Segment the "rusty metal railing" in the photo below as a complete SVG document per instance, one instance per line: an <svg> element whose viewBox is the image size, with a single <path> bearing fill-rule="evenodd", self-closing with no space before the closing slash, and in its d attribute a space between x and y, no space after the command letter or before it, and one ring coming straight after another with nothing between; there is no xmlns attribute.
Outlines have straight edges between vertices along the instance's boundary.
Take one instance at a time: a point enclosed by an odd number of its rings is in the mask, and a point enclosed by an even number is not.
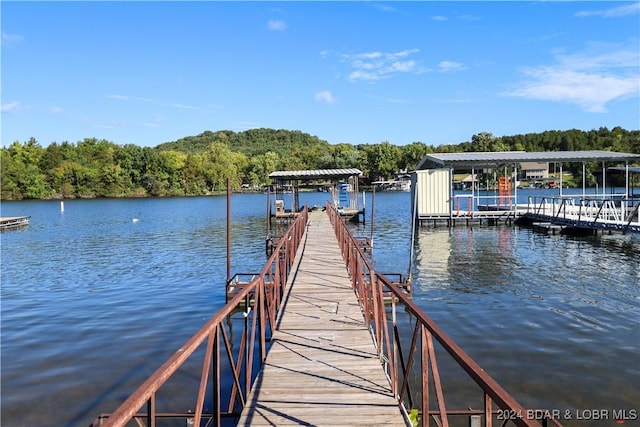
<svg viewBox="0 0 640 427"><path fill-rule="evenodd" d="M384 275L376 273L372 263L336 211L327 203L327 212L334 227L344 260L371 332L395 395L406 412L417 411L422 426L428 426L432 418L438 426L449 427L451 417L469 416L469 425L491 427L495 424L503 426L512 423L518 426L545 426L551 423L561 426L557 419L548 415L554 412L537 409L525 409L465 352L428 316L413 302L404 288L393 282ZM434 338L439 344L479 387L479 408L452 409L447 407L435 352ZM411 339L408 350L400 338L397 305L403 306L405 315L413 319ZM414 368L419 372L413 374Z"/></svg>
<svg viewBox="0 0 640 427"><path fill-rule="evenodd" d="M222 417L238 416L245 404L253 382L266 358L268 341L276 326L276 319L280 304L295 257L296 251L303 238L308 218L308 211L305 207L283 235L261 272L254 275L249 282L240 287L231 289L228 303L141 385L111 414L102 414L95 419L90 426L123 426L133 423L140 425L155 426L158 420L171 419L183 419L187 425L201 426L203 421L209 426L220 426ZM195 363L198 356L202 356L201 371L195 400L192 404L193 410L186 413L162 412L160 406L166 400L157 398L161 389L188 361ZM242 313L241 321L242 329L239 345L234 345L230 329L231 316L235 313ZM222 389L222 374L230 376L230 389ZM212 407L208 412L204 407Z"/></svg>

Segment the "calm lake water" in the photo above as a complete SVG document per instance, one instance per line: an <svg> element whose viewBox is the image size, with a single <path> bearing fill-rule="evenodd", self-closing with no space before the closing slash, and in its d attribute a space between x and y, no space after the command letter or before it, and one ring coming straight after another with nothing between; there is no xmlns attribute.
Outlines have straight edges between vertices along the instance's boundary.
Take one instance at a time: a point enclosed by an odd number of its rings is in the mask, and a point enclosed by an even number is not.
<svg viewBox="0 0 640 427"><path fill-rule="evenodd" d="M111 411L184 343L224 302L224 281L226 274L226 197L65 201L63 213L57 201L2 202L1 216L31 215L30 227L1 234L2 285L1 290L1 425L6 426L87 426L98 413ZM412 267L415 301L488 372L524 406L561 409L564 424L570 426L614 425L613 421L575 420L597 410L640 410L640 236L605 235L586 238L548 236L509 226L419 228L414 245L414 263L408 262L411 253L410 198L408 193L377 193L375 203L374 260L378 271L405 273ZM265 260L264 247L266 195L253 194L232 196L232 271L242 273L259 271ZM323 205L328 195L324 193L301 194L301 203ZM448 393L445 387L445 399L466 399L466 392ZM370 218L357 232L370 235ZM640 425L639 419L625 425Z"/></svg>

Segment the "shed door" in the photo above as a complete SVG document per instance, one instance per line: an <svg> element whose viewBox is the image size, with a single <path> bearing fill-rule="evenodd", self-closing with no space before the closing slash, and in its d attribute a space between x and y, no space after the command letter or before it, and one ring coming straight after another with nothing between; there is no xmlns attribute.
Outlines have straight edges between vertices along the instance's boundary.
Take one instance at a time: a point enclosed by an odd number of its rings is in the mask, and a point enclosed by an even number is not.
<svg viewBox="0 0 640 427"><path fill-rule="evenodd" d="M429 169L416 171L416 184L414 187L418 192L417 197L418 217L429 216L449 216L451 212L451 169Z"/></svg>

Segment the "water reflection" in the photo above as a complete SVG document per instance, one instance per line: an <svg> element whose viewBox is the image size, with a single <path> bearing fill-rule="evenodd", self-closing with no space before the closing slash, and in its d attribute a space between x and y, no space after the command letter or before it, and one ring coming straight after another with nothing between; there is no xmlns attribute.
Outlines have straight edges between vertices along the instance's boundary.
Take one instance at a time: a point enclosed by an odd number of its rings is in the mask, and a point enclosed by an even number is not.
<svg viewBox="0 0 640 427"><path fill-rule="evenodd" d="M640 381L640 331L638 321L640 297L640 246L636 237L615 235L583 239L539 235L528 230L506 227L421 229L418 235L414 300L484 368L525 405L565 409L584 408L635 408L640 397L637 385ZM602 421L584 420L566 420L565 425L600 426Z"/></svg>
<svg viewBox="0 0 640 427"><path fill-rule="evenodd" d="M512 228L502 227L493 227L490 232L480 228L464 227L453 229L444 228L434 229L423 228L419 230L417 237L416 266L417 274L421 278L419 286L433 287L435 286L454 287L461 292L485 292L484 288L494 286L510 286L513 282L513 269L518 267L518 259L514 255L517 235Z"/></svg>
<svg viewBox="0 0 640 427"><path fill-rule="evenodd" d="M2 234L2 425L85 425L96 413L110 411L181 345L224 303L224 279L226 275L226 208L224 196L211 198L66 201L64 214L56 202L2 203L3 216L31 214L31 224L27 229ZM525 406L566 409L638 408L640 376L640 239L636 236L608 235L585 238L540 235L525 229L477 226L418 230L413 267L414 301ZM376 194L374 262L378 271L408 273L411 227L409 193ZM265 211L266 195L234 195L232 202L232 272L258 272L264 264ZM309 205L324 205L327 193L301 194ZM466 383L452 384L447 393L464 400ZM600 426L600 422L576 421L568 426ZM370 236L370 222L358 229ZM371 208L371 195L367 193L367 206Z"/></svg>
<svg viewBox="0 0 640 427"><path fill-rule="evenodd" d="M436 287L445 287L449 286L449 281L447 280L449 267L449 259L452 254L452 237L451 233L440 230L436 230L420 229L417 235L416 242L417 249L415 255L415 262L418 275L421 279L416 285L424 290Z"/></svg>

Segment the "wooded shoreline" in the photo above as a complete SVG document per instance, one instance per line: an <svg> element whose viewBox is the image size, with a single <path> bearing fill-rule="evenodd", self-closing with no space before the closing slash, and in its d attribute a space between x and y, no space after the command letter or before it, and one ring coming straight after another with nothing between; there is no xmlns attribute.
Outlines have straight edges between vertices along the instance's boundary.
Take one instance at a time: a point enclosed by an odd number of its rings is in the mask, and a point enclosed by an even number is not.
<svg viewBox="0 0 640 427"><path fill-rule="evenodd" d="M333 145L317 137L298 131L266 129L253 129L238 133L230 131L205 132L153 147L140 147L133 144L119 145L106 140L87 138L76 143L54 142L44 149L34 137L23 143L18 141L0 150L1 200L151 197L215 195L225 191L228 178L233 191L241 191L243 183L254 189L270 184L269 173L278 170L357 168L363 171L363 184L391 178L398 171L414 169L417 163L428 153L491 151L541 151L606 150L640 154L640 130L625 130L617 126L612 129L552 131L522 135L496 137L487 132L476 134L467 142L436 146L418 142L398 146L385 141L379 143L354 145L343 143ZM587 163L587 185L597 182L594 173L601 166ZM581 179L582 169L571 170L575 165L567 164L564 170Z"/></svg>

